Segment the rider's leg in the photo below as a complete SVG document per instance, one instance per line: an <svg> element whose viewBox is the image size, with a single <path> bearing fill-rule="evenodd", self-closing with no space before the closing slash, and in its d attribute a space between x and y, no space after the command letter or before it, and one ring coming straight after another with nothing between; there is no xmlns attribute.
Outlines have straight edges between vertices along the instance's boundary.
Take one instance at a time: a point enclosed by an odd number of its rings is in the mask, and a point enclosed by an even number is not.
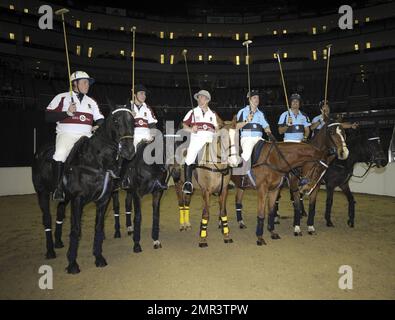
<svg viewBox="0 0 395 320"><path fill-rule="evenodd" d="M66 160L75 143L77 142L82 135L71 134L67 133L58 133L56 139L56 147L55 152L53 156L53 162L52 167L55 180L56 188L53 193L53 200L64 201L64 196L62 179L63 177L64 163Z"/></svg>

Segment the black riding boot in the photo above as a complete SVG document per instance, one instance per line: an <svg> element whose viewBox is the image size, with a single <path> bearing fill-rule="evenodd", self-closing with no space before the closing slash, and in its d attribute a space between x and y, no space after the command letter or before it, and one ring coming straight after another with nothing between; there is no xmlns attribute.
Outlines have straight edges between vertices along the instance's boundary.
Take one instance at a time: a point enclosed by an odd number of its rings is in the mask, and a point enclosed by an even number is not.
<svg viewBox="0 0 395 320"><path fill-rule="evenodd" d="M62 182L63 175L64 163L60 161L53 161L53 170L55 179L56 187L56 188L53 193L53 200L60 201L64 201L65 199Z"/></svg>
<svg viewBox="0 0 395 320"><path fill-rule="evenodd" d="M193 185L191 181L192 181L192 174L194 167L194 165L186 165L185 163L184 167L185 177L185 182L183 186L183 192L187 194L192 194L193 192Z"/></svg>

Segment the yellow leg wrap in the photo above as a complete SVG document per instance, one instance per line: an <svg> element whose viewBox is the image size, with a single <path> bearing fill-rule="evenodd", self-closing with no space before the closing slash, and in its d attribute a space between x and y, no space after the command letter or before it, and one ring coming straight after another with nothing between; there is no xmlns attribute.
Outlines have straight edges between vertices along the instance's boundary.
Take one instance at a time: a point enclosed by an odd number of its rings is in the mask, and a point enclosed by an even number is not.
<svg viewBox="0 0 395 320"><path fill-rule="evenodd" d="M185 221L185 211L183 207L179 207L179 212L180 216L179 217L180 225L184 225Z"/></svg>
<svg viewBox="0 0 395 320"><path fill-rule="evenodd" d="M189 218L190 210L189 212L189 207L184 207L184 212L185 222L187 225L190 221Z"/></svg>
<svg viewBox="0 0 395 320"><path fill-rule="evenodd" d="M206 224L207 225L208 224L208 220L206 219L202 219L202 224Z"/></svg>
<svg viewBox="0 0 395 320"><path fill-rule="evenodd" d="M205 238L207 235L207 231L205 230L201 230L200 236L203 238Z"/></svg>
<svg viewBox="0 0 395 320"><path fill-rule="evenodd" d="M225 222L228 220L227 217L228 216L225 216L221 217L221 219L224 223Z"/></svg>
<svg viewBox="0 0 395 320"><path fill-rule="evenodd" d="M230 233L229 232L229 228L228 227L224 227L223 229L223 233L226 234Z"/></svg>

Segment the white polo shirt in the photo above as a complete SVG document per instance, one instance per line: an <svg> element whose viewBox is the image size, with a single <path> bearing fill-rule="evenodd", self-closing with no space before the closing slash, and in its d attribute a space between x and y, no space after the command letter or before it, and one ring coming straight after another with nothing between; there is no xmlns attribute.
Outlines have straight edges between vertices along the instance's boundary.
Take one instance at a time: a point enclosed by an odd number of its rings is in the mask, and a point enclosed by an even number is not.
<svg viewBox="0 0 395 320"><path fill-rule="evenodd" d="M136 114L135 117L135 135L148 136L150 135L150 131L149 126L151 124L159 122L156 118L152 109L144 103L139 107L135 104L133 104L133 109Z"/></svg>
<svg viewBox="0 0 395 320"><path fill-rule="evenodd" d="M203 109L199 106L198 106L187 113L183 120L183 123L189 126L197 125L198 129L197 133L191 133L191 138L200 138L198 137L207 138L212 138L215 132L215 128L218 127L216 113L209 108L203 114Z"/></svg>
<svg viewBox="0 0 395 320"><path fill-rule="evenodd" d="M69 133L85 135L90 137L91 135L92 126L93 122L104 118L95 100L85 95L80 102L76 93L72 91L74 103L76 104L76 111L72 117L68 117L62 120L57 122L56 131L58 133ZM67 112L71 102L70 91L56 95L47 107L47 112Z"/></svg>

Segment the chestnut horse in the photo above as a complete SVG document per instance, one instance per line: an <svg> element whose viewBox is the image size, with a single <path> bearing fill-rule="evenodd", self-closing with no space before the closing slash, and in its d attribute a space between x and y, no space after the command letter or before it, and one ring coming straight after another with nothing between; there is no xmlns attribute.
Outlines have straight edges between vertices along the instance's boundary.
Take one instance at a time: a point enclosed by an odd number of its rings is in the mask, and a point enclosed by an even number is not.
<svg viewBox="0 0 395 320"><path fill-rule="evenodd" d="M272 239L280 239L279 235L274 232L274 216L273 211L275 204L284 176L290 172L296 177L297 181L305 183L297 188L298 192L306 193L309 190L313 190L321 178L327 167L327 162L331 151L344 157L348 152L344 139L339 128L340 124L336 123L330 125L317 135L315 144L284 142L266 142L256 162L252 167L253 174L256 178L255 184L255 188L258 192L258 208L257 227L256 232L258 245L266 244L263 238L263 227L265 217L271 212L269 223L269 229ZM245 188L242 183L243 176L232 175L232 180L238 188ZM302 175L297 174L295 169L302 167ZM300 216L294 217L294 224L299 220L300 222Z"/></svg>

